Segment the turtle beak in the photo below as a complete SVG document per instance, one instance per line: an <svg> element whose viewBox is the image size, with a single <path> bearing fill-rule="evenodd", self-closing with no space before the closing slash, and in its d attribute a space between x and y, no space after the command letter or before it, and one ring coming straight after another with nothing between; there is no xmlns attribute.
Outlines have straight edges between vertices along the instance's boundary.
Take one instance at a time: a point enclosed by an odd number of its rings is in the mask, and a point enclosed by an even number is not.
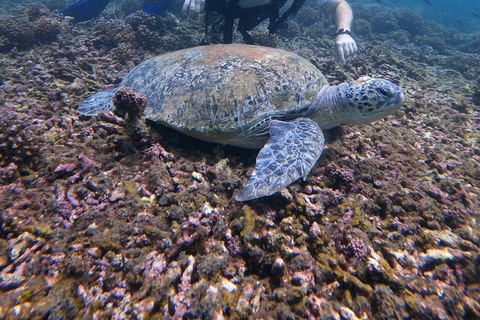
<svg viewBox="0 0 480 320"><path fill-rule="evenodd" d="M405 96L403 90L400 89L399 92L397 92L395 97L392 102L393 103L399 106L398 107L398 108L402 107L405 103Z"/></svg>
<svg viewBox="0 0 480 320"><path fill-rule="evenodd" d="M395 88L394 90L389 92L390 94L391 95L387 95L390 99L390 109L392 110L392 114L394 112L405 104L405 95L402 89L394 84Z"/></svg>

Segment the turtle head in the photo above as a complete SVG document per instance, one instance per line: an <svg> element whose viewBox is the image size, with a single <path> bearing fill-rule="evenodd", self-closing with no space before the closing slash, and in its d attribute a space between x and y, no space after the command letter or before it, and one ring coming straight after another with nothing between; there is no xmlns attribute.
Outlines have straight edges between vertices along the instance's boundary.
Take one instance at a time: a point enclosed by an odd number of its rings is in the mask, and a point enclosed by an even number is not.
<svg viewBox="0 0 480 320"><path fill-rule="evenodd" d="M405 104L405 99L403 90L398 86L387 80L364 77L360 77L357 81L345 83L339 87L344 86L344 96L346 100L345 111L344 116L347 124L362 124L371 122L385 117L393 113Z"/></svg>

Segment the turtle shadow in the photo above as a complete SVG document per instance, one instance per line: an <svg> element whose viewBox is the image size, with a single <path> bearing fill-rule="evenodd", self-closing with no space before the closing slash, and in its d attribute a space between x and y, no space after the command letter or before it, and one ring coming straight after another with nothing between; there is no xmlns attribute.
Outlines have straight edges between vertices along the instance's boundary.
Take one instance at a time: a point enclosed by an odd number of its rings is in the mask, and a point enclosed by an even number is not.
<svg viewBox="0 0 480 320"><path fill-rule="evenodd" d="M158 143L169 152L175 155L193 162L198 162L203 161L209 165L214 165L223 159L228 159L231 168L247 171L254 168L259 150L242 148L218 143L203 141L189 136L173 129L151 121L147 120L147 123L152 130L152 143ZM345 133L344 129L339 126L324 131L325 139L327 144L342 138ZM326 148L320 159L328 160L332 158L331 149Z"/></svg>
<svg viewBox="0 0 480 320"><path fill-rule="evenodd" d="M326 130L323 130L324 135L326 144L327 143L330 143L337 140L337 139L342 138L345 134L343 127L339 126Z"/></svg>
<svg viewBox="0 0 480 320"><path fill-rule="evenodd" d="M187 135L176 130L148 120L147 123L152 130L152 143L159 143L168 151L176 156L195 161L200 161L204 160L207 164L212 165L225 158L228 158L230 165L236 167L240 165L247 166L253 166L259 150L236 147L218 143L203 141Z"/></svg>

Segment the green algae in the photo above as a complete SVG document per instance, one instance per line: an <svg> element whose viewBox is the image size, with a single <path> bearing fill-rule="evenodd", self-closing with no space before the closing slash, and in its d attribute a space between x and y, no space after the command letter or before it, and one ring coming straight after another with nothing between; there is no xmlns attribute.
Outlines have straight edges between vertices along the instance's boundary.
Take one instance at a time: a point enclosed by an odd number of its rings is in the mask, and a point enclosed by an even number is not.
<svg viewBox="0 0 480 320"><path fill-rule="evenodd" d="M339 207L344 213L348 210L352 210L353 214L349 222L352 227L358 228L367 234L375 231L373 224L365 217L365 213L360 206L360 204L354 200L350 200L352 201L347 201L339 205Z"/></svg>
<svg viewBox="0 0 480 320"><path fill-rule="evenodd" d="M243 208L243 216L241 219L243 226L240 234L243 238L244 237L251 234L255 229L257 218L256 212L249 207L251 206L245 205Z"/></svg>
<svg viewBox="0 0 480 320"><path fill-rule="evenodd" d="M131 181L123 181L122 185L129 193L135 196L139 195L138 194L137 188L135 186L135 182Z"/></svg>
<svg viewBox="0 0 480 320"><path fill-rule="evenodd" d="M121 251L123 247L120 243L115 242L115 239L110 239L105 236L98 236L100 237L95 237L90 239L91 242L94 247L98 247L99 248L104 252L112 251L117 253Z"/></svg>
<svg viewBox="0 0 480 320"><path fill-rule="evenodd" d="M35 234L38 236L46 238L51 238L54 232L50 224L41 224L40 225L36 225L35 228L34 234Z"/></svg>
<svg viewBox="0 0 480 320"><path fill-rule="evenodd" d="M382 266L384 272L381 272L381 278L384 283L395 285L404 285L404 281L400 284L398 278L395 274L395 270L391 268L387 260L383 259L381 259L377 262Z"/></svg>

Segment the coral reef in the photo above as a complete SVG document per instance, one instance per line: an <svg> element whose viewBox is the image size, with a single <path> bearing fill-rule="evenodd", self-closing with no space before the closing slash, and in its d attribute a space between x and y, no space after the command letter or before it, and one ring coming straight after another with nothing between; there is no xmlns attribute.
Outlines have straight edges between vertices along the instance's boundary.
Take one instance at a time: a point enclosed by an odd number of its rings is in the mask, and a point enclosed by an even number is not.
<svg viewBox="0 0 480 320"><path fill-rule="evenodd" d="M113 98L115 109L115 113L126 119L125 129L132 139L139 140L144 144L147 142L150 134L150 129L145 125L146 119L143 113L147 104L147 99L140 94L136 93L129 87L122 87L117 92Z"/></svg>
<svg viewBox="0 0 480 320"><path fill-rule="evenodd" d="M306 180L297 182L273 196L241 204L232 200L255 165L256 151L206 143L144 120L145 98L124 87L115 95L117 113L107 112L88 120L74 110L83 99L102 89L116 87L131 68L152 55L198 44L203 36L202 21L166 13L157 17L136 11L138 1L115 2L98 19L75 25L51 12L67 1L53 0L44 5L33 4L0 16L0 319L254 319L480 319L479 279L480 267L479 203L480 199L480 92L478 34L461 34L422 19L416 12L406 9L391 9L375 4L356 6L355 37L362 50L343 67L336 65L332 57L334 27L330 21L318 21L317 10L308 5L300 11L289 33L280 33L272 40L261 27L253 35L265 43L292 51L312 60L333 85L365 75L381 76L403 86L408 104L390 118L359 127L345 126L328 130L325 152Z"/></svg>
<svg viewBox="0 0 480 320"><path fill-rule="evenodd" d="M50 13L47 7L41 4L32 4L27 6L23 14L19 16L15 15L5 16L0 17L0 52L7 52L16 47L21 50L28 49L36 43L49 43L56 40L57 36L61 33L62 29L69 22L61 19L58 15Z"/></svg>
<svg viewBox="0 0 480 320"><path fill-rule="evenodd" d="M27 115L17 112L14 108L4 106L0 111L0 128L2 128L0 132L0 168L5 168L0 170L0 182L10 181L19 174L28 174L41 160L41 146L46 143L42 133L48 128L49 124L40 119L33 119Z"/></svg>
<svg viewBox="0 0 480 320"><path fill-rule="evenodd" d="M392 11L396 19L396 23L398 24L399 28L406 31L413 36L421 34L426 31L424 25L424 21L421 15L417 12L411 9L405 8L399 8Z"/></svg>

